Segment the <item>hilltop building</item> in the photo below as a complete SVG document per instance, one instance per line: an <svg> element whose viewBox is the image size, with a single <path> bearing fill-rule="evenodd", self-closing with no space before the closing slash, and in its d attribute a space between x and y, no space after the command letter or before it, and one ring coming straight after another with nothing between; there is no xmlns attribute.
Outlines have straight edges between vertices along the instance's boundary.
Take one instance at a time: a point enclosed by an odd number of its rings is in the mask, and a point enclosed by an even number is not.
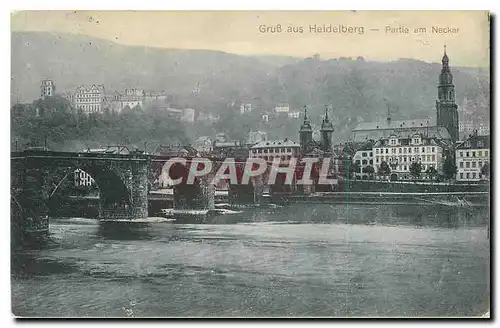
<svg viewBox="0 0 500 328"><path fill-rule="evenodd" d="M42 80L41 83L41 98L44 98L48 96L54 96L55 92L55 85L52 80Z"/></svg>
<svg viewBox="0 0 500 328"><path fill-rule="evenodd" d="M81 111L86 114L102 112L105 107L106 103L105 91L103 85L94 85L90 86L82 85L77 88L75 93L74 100L76 109Z"/></svg>

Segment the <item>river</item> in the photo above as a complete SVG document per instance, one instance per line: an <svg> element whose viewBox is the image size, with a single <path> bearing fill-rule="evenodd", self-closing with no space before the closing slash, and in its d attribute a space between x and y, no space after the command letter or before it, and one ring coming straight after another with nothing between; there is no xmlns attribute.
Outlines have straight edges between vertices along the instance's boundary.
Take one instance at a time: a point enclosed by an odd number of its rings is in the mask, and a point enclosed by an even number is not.
<svg viewBox="0 0 500 328"><path fill-rule="evenodd" d="M50 239L36 247L17 249L12 252L12 311L19 316L61 317L72 316L127 317L203 317L374 316L478 316L489 310L490 248L488 236L488 209L463 209L441 206L395 206L308 204L301 203L274 208L256 208L243 210L239 213L214 217L197 224L185 220L141 223L100 223L96 220L80 218L50 218Z"/></svg>

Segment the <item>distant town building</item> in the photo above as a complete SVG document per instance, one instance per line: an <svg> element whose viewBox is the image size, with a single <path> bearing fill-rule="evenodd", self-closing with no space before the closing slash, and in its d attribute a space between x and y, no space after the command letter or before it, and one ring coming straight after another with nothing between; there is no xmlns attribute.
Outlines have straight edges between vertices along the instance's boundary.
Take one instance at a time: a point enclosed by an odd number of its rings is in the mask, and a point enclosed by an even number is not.
<svg viewBox="0 0 500 328"><path fill-rule="evenodd" d="M238 140L227 140L223 141L219 138L216 137L216 139L213 144L213 153L217 156L225 157L240 158L248 158L248 148L246 144Z"/></svg>
<svg viewBox="0 0 500 328"><path fill-rule="evenodd" d="M373 152L373 141L368 141L358 150L356 152L353 158L353 164L357 164L359 167L359 171L354 171L354 175L356 179L369 179L373 177L375 172ZM374 172L370 172L366 167L371 167Z"/></svg>
<svg viewBox="0 0 500 328"><path fill-rule="evenodd" d="M197 118L197 121L206 121L213 122L219 120L219 116L218 114L214 114L210 112L207 113L203 112L200 111Z"/></svg>
<svg viewBox="0 0 500 328"><path fill-rule="evenodd" d="M190 108L185 108L187 109L183 109L183 113L181 119L181 121L192 123L193 121L194 123L196 111L195 110Z"/></svg>
<svg viewBox="0 0 500 328"><path fill-rule="evenodd" d="M290 110L290 108L288 104L279 104L281 105L276 105L274 109L276 113L283 113L288 114Z"/></svg>
<svg viewBox="0 0 500 328"><path fill-rule="evenodd" d="M269 114L263 114L261 118L263 123L264 121L265 123L269 122Z"/></svg>
<svg viewBox="0 0 500 328"><path fill-rule="evenodd" d="M137 94L141 94L140 91L133 92L136 89L125 89L125 95L122 95L115 91L112 97L113 97L110 103L110 109L115 112L119 113L123 111L123 109L127 108L131 109L137 107L143 108L143 97Z"/></svg>
<svg viewBox="0 0 500 328"><path fill-rule="evenodd" d="M94 85L90 86L82 85L77 88L74 96L75 106L76 109L86 114L102 112L104 108L106 99L103 85Z"/></svg>
<svg viewBox="0 0 500 328"><path fill-rule="evenodd" d="M244 103L240 105L240 112L241 114L248 113L252 112L252 105L251 103L247 103L247 104Z"/></svg>
<svg viewBox="0 0 500 328"><path fill-rule="evenodd" d="M74 185L77 186L90 186L94 184L94 180L93 179L89 174L84 171L80 169L76 169L74 172Z"/></svg>
<svg viewBox="0 0 500 328"><path fill-rule="evenodd" d="M41 97L44 98L48 96L54 96L55 92L55 85L52 80L42 80L41 83Z"/></svg>
<svg viewBox="0 0 500 328"><path fill-rule="evenodd" d="M273 162L274 158L279 158L283 161L288 161L293 157L297 157L300 152L300 144L294 141L283 139L285 140L267 141L262 141L252 146L250 149L249 157L256 158L261 158L269 162Z"/></svg>
<svg viewBox="0 0 500 328"><path fill-rule="evenodd" d="M490 133L490 128L489 124L484 121L480 120L470 120L466 121L461 121L459 124L459 133L462 140L465 140L469 138L469 137L477 132L478 135L489 135Z"/></svg>
<svg viewBox="0 0 500 328"><path fill-rule="evenodd" d="M292 119L298 119L300 116L300 112L298 111L292 111L288 113L288 117Z"/></svg>
<svg viewBox="0 0 500 328"><path fill-rule="evenodd" d="M402 137L395 135L390 136L389 138L378 140L373 147L373 152L375 168L375 172L378 173L381 167L382 162L386 162L390 168L390 180L410 180L415 179L411 176L410 166L414 163L419 163L421 166L421 179L428 179L432 176L424 173L431 168L435 169L437 173L442 174L443 158L443 143L438 139L417 133L409 137ZM381 177L377 174L374 176Z"/></svg>
<svg viewBox="0 0 500 328"><path fill-rule="evenodd" d="M267 133L262 131L250 131L248 135L247 142L247 144L251 144L252 145L262 141L266 141L267 139Z"/></svg>
<svg viewBox="0 0 500 328"><path fill-rule="evenodd" d="M483 136L474 134L457 147L455 156L457 169L456 180L462 182L470 182L477 181L488 178L489 173L487 174L482 174L482 170L485 165L489 166L490 160L490 147L489 136Z"/></svg>

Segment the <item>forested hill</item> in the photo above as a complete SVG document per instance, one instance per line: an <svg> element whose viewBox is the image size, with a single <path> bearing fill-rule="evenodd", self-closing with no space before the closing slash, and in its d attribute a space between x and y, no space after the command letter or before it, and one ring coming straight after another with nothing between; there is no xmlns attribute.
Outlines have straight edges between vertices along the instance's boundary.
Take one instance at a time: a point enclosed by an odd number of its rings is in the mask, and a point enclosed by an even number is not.
<svg viewBox="0 0 500 328"><path fill-rule="evenodd" d="M441 53L436 54L436 64L407 59L390 62L373 62L356 57L331 60L301 59L279 56L251 57L206 50L179 50L128 46L86 36L63 35L33 32L14 32L12 36L12 101L31 101L39 96L39 80L49 77L55 81L58 92L73 92L78 84L104 84L108 92L134 87L150 90L165 90L168 94L175 95L175 105L213 112L227 111L228 103L250 102L256 113L271 111L277 103L289 103L294 110L309 104L311 116L318 121L325 104L332 105L336 137L345 137L357 123L386 117L388 103L394 119L434 117ZM485 69L453 67L453 53L449 53L450 62L456 88L457 102L460 107L466 97L472 105L467 109L476 111L478 116L487 116L489 109L489 71ZM283 130L284 134L295 136L297 131ZM196 88L200 91L195 95L192 91ZM239 109L237 104L234 108L235 114Z"/></svg>

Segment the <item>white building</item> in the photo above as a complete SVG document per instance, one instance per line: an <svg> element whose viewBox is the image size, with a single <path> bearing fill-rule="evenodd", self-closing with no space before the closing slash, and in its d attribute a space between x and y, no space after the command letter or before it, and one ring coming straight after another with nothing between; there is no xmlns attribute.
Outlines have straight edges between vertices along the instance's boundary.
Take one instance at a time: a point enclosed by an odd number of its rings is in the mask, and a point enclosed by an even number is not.
<svg viewBox="0 0 500 328"><path fill-rule="evenodd" d="M293 112L288 112L288 117L292 119L298 119L300 116L300 112L296 111L291 111Z"/></svg>
<svg viewBox="0 0 500 328"><path fill-rule="evenodd" d="M55 86L52 80L42 80L41 83L41 97L44 98L48 96L54 96L55 92Z"/></svg>
<svg viewBox="0 0 500 328"><path fill-rule="evenodd" d="M288 114L290 110L290 108L288 104L280 104L275 106L275 112L279 114L279 113L283 113Z"/></svg>
<svg viewBox="0 0 500 328"><path fill-rule="evenodd" d="M268 162L272 162L276 157L280 157L282 161L287 161L294 157L298 157L300 150L300 144L294 141L286 139L285 140L269 141L262 141L256 144L250 148L249 157L252 158L262 158Z"/></svg>
<svg viewBox="0 0 500 328"><path fill-rule="evenodd" d="M489 136L483 136L475 134L469 138L456 148L456 155L455 153L457 171L456 178L457 181L470 182L478 181L482 179L487 179L488 177L481 172L483 166L490 163L490 153Z"/></svg>
<svg viewBox="0 0 500 328"><path fill-rule="evenodd" d="M74 172L74 185L77 186L90 186L94 184L94 180L93 179L89 174L84 171L80 169L76 169Z"/></svg>
<svg viewBox="0 0 500 328"><path fill-rule="evenodd" d="M244 103L240 105L240 112L241 114L248 113L252 112L252 105L251 103L245 104Z"/></svg>
<svg viewBox="0 0 500 328"><path fill-rule="evenodd" d="M409 180L413 179L410 173L410 166L414 163L420 163L421 167L420 179L428 179L432 176L424 173L432 167L440 174L442 173L443 159L443 148L442 144L439 140L432 137L427 137L418 133L408 137L398 137L394 134L388 138L377 141L373 147L373 151L375 170L375 176L379 178L378 173L382 162L386 162L389 166L391 171L390 176L391 180Z"/></svg>
<svg viewBox="0 0 500 328"><path fill-rule="evenodd" d="M374 165L373 148L373 143L368 143L358 150L353 157L353 163L358 164L360 169L359 172L354 172L354 176L358 179L370 179L374 177L376 173L376 169ZM375 171L372 173L368 172L367 167L372 167Z"/></svg>
<svg viewBox="0 0 500 328"><path fill-rule="evenodd" d="M76 109L81 111L86 114L102 112L105 104L105 100L104 85L96 85L88 86L82 85L77 88L74 98L75 104Z"/></svg>

